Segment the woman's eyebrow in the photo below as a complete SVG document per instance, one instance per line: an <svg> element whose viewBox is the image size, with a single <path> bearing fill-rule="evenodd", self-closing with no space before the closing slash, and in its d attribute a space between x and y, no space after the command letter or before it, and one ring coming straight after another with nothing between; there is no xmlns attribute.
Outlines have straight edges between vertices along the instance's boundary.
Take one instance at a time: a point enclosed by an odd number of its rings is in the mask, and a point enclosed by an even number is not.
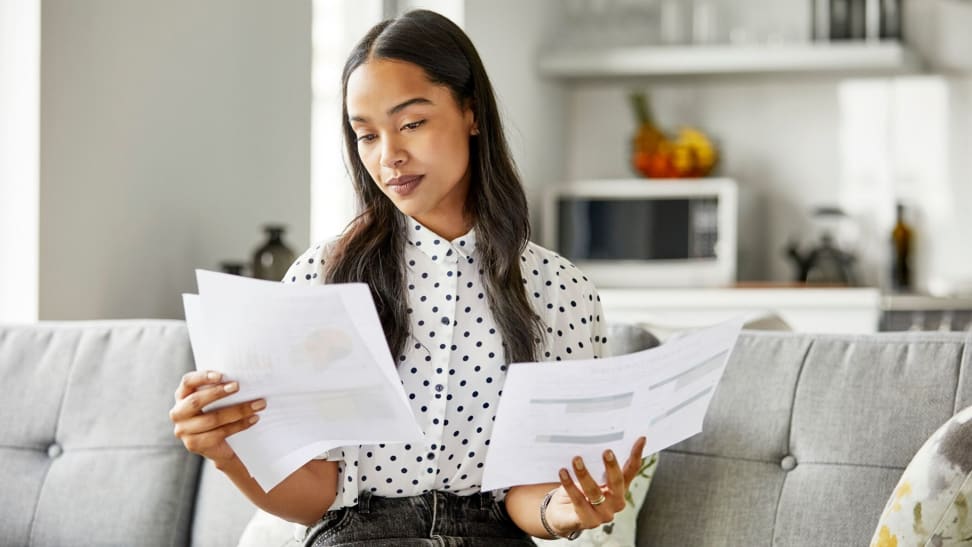
<svg viewBox="0 0 972 547"><path fill-rule="evenodd" d="M387 116L392 116L398 113L407 107L418 104L425 105L434 105L433 101L423 97L417 97L405 101L394 106L387 111ZM361 122L365 123L369 121L366 117L354 115L350 117L350 122Z"/></svg>
<svg viewBox="0 0 972 547"><path fill-rule="evenodd" d="M393 107L387 111L387 115L391 116L410 106L415 104L430 105L434 104L431 100L421 97L416 97L403 102Z"/></svg>

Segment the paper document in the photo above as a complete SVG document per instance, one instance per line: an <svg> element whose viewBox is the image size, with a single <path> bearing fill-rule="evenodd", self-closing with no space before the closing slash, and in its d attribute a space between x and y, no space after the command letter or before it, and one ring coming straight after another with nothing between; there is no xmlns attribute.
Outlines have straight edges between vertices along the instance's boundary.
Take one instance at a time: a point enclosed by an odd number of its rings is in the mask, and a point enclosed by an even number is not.
<svg viewBox="0 0 972 547"><path fill-rule="evenodd" d="M404 393L368 288L363 284L301 286L196 270L199 295L184 295L186 320L197 369L221 371L226 379L239 381L240 391L206 407L206 411L263 397L268 403L257 424L226 439L254 478L266 492L318 454L339 446L377 443L420 442L423 436Z"/></svg>
<svg viewBox="0 0 972 547"><path fill-rule="evenodd" d="M689 333L650 350L609 358L560 362L518 363L510 366L503 390L485 463L482 489L486 491L518 485L557 482L559 468L570 468L573 456L581 456L593 477L602 481L604 470L602 452L610 447L623 465L635 441L641 436L646 436L645 455L659 451L700 432L706 411L745 319L740 318Z"/></svg>

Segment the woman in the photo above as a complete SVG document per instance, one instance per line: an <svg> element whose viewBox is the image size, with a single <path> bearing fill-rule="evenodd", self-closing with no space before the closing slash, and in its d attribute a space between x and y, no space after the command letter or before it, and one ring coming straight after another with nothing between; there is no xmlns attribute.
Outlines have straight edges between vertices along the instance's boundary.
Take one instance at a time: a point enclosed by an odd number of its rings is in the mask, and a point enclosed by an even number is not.
<svg viewBox="0 0 972 547"><path fill-rule="evenodd" d="M315 245L294 262L284 281L295 283L366 282L370 287L402 382L425 436L424 446L392 444L339 448L308 463L267 494L261 490L224 440L255 423L264 400L202 414L199 409L239 387L222 381L220 373L190 373L182 380L171 416L187 449L211 459L258 507L288 520L310 525L307 545L533 545L529 537L568 537L610 521L625 505L624 495L640 464L644 438L637 440L623 467L612 452L605 451L606 484L598 484L578 457L559 472L559 483L518 486L499 492L480 492L485 454L508 363L598 357L604 343L600 305L594 286L570 262L528 241L527 202L505 140L492 89L482 64L469 38L445 17L421 9L375 26L352 50L343 73L343 123L350 171L359 201L359 215L334 243Z"/></svg>

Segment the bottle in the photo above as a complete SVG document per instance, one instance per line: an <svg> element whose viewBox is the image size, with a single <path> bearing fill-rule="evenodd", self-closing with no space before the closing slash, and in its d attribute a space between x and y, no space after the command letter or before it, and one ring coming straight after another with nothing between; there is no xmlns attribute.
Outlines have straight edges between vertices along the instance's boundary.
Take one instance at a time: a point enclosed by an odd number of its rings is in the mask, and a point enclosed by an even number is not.
<svg viewBox="0 0 972 547"><path fill-rule="evenodd" d="M902 9L901 0L880 0L880 28L879 35L882 40L902 40Z"/></svg>
<svg viewBox="0 0 972 547"><path fill-rule="evenodd" d="M254 278L275 281L280 281L286 273L295 258L295 254L282 240L282 236L287 227L280 225L265 225L264 230L268 236L268 240L254 252L252 263L252 274Z"/></svg>
<svg viewBox="0 0 972 547"><path fill-rule="evenodd" d="M830 41L830 0L811 0L811 12L810 16L811 24L811 36L814 41Z"/></svg>
<svg viewBox="0 0 972 547"><path fill-rule="evenodd" d="M848 21L849 39L860 41L866 39L867 29L867 25L866 0L849 0L849 16Z"/></svg>
<svg viewBox="0 0 972 547"><path fill-rule="evenodd" d="M892 250L891 271L891 290L898 292L906 292L912 290L912 284L910 266L910 257L912 249L913 229L904 221L904 205L898 202L896 223L891 233Z"/></svg>
<svg viewBox="0 0 972 547"><path fill-rule="evenodd" d="M659 33L662 44L667 45L682 45L689 42L688 37L690 27L688 18L689 12L688 13L689 6L682 0L662 0L660 5L659 20Z"/></svg>
<svg viewBox="0 0 972 547"><path fill-rule="evenodd" d="M829 0L829 38L834 41L851 39L851 0Z"/></svg>

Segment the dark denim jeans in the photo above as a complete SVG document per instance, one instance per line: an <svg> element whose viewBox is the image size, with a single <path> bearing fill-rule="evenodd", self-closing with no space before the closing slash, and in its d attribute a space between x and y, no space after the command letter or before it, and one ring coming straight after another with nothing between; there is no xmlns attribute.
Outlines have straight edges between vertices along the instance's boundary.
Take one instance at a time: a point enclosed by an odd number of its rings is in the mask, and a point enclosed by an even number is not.
<svg viewBox="0 0 972 547"><path fill-rule="evenodd" d="M462 496L440 491L432 491L419 496L400 498L385 498L362 493L356 506L343 508L328 512L322 520L309 529L304 542L305 547L364 546L377 546L524 547L536 547L530 538L512 522L502 502L497 503L489 493Z"/></svg>

